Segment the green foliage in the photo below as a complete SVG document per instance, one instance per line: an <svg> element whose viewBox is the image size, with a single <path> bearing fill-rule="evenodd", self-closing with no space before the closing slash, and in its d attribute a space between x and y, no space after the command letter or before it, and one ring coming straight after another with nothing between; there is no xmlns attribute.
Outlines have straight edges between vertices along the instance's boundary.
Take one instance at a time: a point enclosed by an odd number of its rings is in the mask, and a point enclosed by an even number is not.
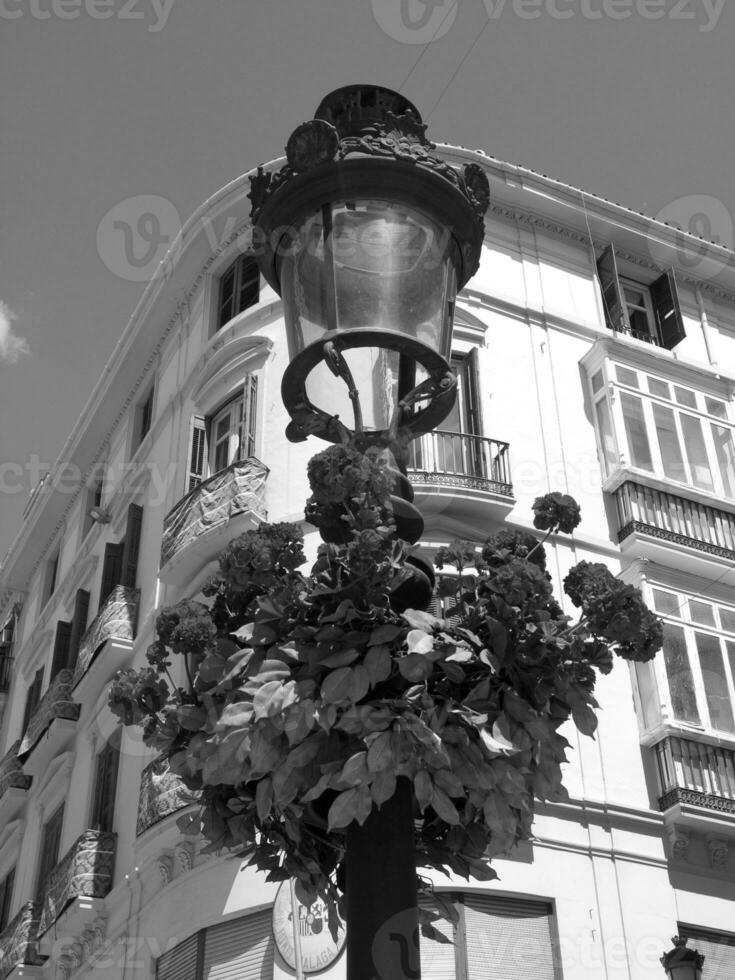
<svg viewBox="0 0 735 980"><path fill-rule="evenodd" d="M456 542L439 552L437 564L454 564L460 575L443 580L442 592L455 600L460 626L413 609L399 615L391 607L391 593L411 575L406 544L394 537L382 459L338 446L311 460L312 508L338 506L348 533L345 545L321 545L310 576L297 571L303 561L302 538L294 525L265 525L234 540L220 557L220 574L204 589L209 605L187 601L160 612L147 669L120 671L110 690L110 706L122 723L144 725L144 741L167 755L171 767L202 800L197 823L213 850L233 848L274 880L297 877L302 894L337 902L336 872L344 856L346 828L393 797L398 779L409 780L414 791L416 865L482 879L495 877L489 861L531 835L535 799L563 800L561 769L568 743L557 729L570 717L585 735L596 731L595 668L610 671L613 651L638 660L651 655L658 633L636 590L582 562L566 579L566 589L586 617L573 628L554 598L541 543L525 532L503 531L488 539L479 557L470 543ZM536 517L548 531L575 527L580 510L571 497L553 493L537 500ZM168 673L174 655L181 655L187 684L175 686Z"/></svg>

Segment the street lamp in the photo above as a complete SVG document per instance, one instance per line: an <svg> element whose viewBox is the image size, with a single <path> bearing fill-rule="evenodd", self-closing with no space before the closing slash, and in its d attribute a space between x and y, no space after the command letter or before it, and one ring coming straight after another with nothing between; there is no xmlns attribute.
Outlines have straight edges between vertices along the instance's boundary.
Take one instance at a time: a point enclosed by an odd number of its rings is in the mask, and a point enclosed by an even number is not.
<svg viewBox="0 0 735 980"><path fill-rule="evenodd" d="M394 478L390 500L396 535L413 545L421 536L424 524L406 475L409 442L439 425L455 404L457 380L449 365L455 297L478 268L489 196L488 178L477 164L454 167L435 154L418 111L403 95L378 86L358 85L335 90L321 102L312 120L297 127L287 142L285 166L273 173L262 168L251 179L253 243L261 273L282 298L290 358L282 383L282 398L291 420L285 432L290 441L302 441L310 435L366 453L378 453ZM413 797L410 781L400 777L394 795L360 825L354 820L346 831L347 972L351 980L389 975L395 980L419 977ZM431 565L412 553L413 577L390 598L394 611L428 605L434 578ZM319 526L323 539L337 543L349 541L350 531L339 519ZM400 964L388 966L390 944L400 949Z"/></svg>
<svg viewBox="0 0 735 980"><path fill-rule="evenodd" d="M672 938L673 948L662 956L660 961L664 967L667 977L671 980L701 980L703 964L705 957L695 949L687 948L687 938L676 936Z"/></svg>

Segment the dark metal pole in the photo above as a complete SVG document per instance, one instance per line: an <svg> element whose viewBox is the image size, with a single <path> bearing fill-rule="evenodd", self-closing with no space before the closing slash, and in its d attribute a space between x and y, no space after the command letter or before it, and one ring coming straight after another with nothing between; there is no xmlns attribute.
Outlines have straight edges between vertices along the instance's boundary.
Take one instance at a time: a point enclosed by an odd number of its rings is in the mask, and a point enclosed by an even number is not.
<svg viewBox="0 0 735 980"><path fill-rule="evenodd" d="M414 832L411 782L406 777L400 777L393 797L379 808L374 809L362 827L354 821L347 829L346 864L347 952L347 980L420 980L420 967Z"/></svg>

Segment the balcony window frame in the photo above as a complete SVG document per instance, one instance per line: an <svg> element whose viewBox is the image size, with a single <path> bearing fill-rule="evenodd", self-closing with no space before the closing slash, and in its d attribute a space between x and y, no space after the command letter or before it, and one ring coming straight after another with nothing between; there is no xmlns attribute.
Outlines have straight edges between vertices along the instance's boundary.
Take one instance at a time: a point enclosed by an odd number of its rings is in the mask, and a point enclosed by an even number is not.
<svg viewBox="0 0 735 980"><path fill-rule="evenodd" d="M88 829L104 832L113 832L119 779L120 739L116 734L95 754L94 765L94 779L92 783L92 795L89 813Z"/></svg>
<svg viewBox="0 0 735 980"><path fill-rule="evenodd" d="M58 863L62 853L61 848L61 842L63 831L65 811L65 805L63 801L53 812L49 818L44 822L40 832L39 851L39 856L36 874L36 885L34 893L37 900L41 900L44 886L49 875L53 869Z"/></svg>
<svg viewBox="0 0 735 980"><path fill-rule="evenodd" d="M725 398L659 375L637 366L624 364L619 360L606 359L604 364L591 371L589 388L600 464L604 475L609 478L621 467L630 467L638 474L663 481L668 484L725 500L735 501L735 425L731 403ZM648 463L638 458L630 436L631 416L626 414L626 404L638 401L644 429ZM677 460L667 459L663 450L660 433L666 431L661 421L665 412L671 415L682 480L671 472ZM710 479L709 487L697 472L697 464L692 457L695 446L685 432L685 425L700 433ZM727 448L722 455L718 452L715 429L728 430L730 434L729 465ZM724 414L714 414L714 404L721 407ZM628 381L621 378L624 372L632 376ZM604 431L608 421L612 432ZM661 393L665 387L669 396Z"/></svg>
<svg viewBox="0 0 735 980"><path fill-rule="evenodd" d="M643 731L652 731L664 724L683 733L703 735L719 743L725 741L735 744L735 604L710 595L697 593L665 581L647 580L644 586L644 595L649 608L660 616L666 626L681 630L684 638L684 646L693 697L697 715L696 720L676 717L673 692L666 661L666 638L663 651L651 661L634 665ZM732 722L730 728L717 728L710 716L710 700L718 676L712 675L711 684L707 684L697 640L697 635L717 638L728 696ZM691 602L708 607L712 610L713 626L698 621L692 616ZM659 595L672 596L671 611L664 611ZM723 622L722 611L731 618L732 630ZM650 707L652 697L659 702L653 709L657 717L651 717Z"/></svg>
<svg viewBox="0 0 735 980"><path fill-rule="evenodd" d="M224 271L217 282L217 300L215 326L215 333L220 331L233 319L245 310L257 305L260 299L261 283L260 271L255 257L249 253L241 253ZM233 288L230 293L230 282Z"/></svg>
<svg viewBox="0 0 735 980"><path fill-rule="evenodd" d="M190 430L186 494L190 493L206 480L238 461L256 455L259 417L259 377L257 373L248 373L236 392L206 416L193 416ZM217 433L218 423L226 419L230 421L226 432ZM224 457L218 453L224 445L225 449Z"/></svg>
<svg viewBox="0 0 735 980"><path fill-rule="evenodd" d="M132 431L130 451L129 455L131 459L136 455L152 428L155 409L155 403L156 383L152 381L141 398L136 403L132 415Z"/></svg>

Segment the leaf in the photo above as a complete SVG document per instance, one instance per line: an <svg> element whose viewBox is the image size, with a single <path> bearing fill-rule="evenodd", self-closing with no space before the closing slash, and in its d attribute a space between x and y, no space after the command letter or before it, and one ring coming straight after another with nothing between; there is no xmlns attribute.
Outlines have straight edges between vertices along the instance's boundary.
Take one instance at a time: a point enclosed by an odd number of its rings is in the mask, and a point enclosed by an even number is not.
<svg viewBox="0 0 735 980"><path fill-rule="evenodd" d="M389 624L383 624L372 631L368 642L370 646L388 644L404 633L406 627Z"/></svg>
<svg viewBox="0 0 735 980"><path fill-rule="evenodd" d="M414 628L426 631L432 631L434 628L442 625L442 620L424 611L413 609L408 609L403 612L402 617L407 622Z"/></svg>
<svg viewBox="0 0 735 980"><path fill-rule="evenodd" d="M421 768L414 777L414 791L421 813L431 804L434 794L434 786L428 770Z"/></svg>
<svg viewBox="0 0 735 980"><path fill-rule="evenodd" d="M321 693L323 701L333 704L338 704L350 700L350 693L352 681L352 669L349 667L343 667L332 671L322 680L321 689Z"/></svg>
<svg viewBox="0 0 735 980"><path fill-rule="evenodd" d="M357 816L358 806L358 789L352 788L341 793L336 797L329 810L327 818L328 828L330 832L335 829L347 826Z"/></svg>
<svg viewBox="0 0 735 980"><path fill-rule="evenodd" d="M433 669L433 663L421 653L410 653L398 660L398 667L401 674L405 679L412 683L418 683L425 680L430 677Z"/></svg>
<svg viewBox="0 0 735 980"><path fill-rule="evenodd" d="M396 774L389 768L385 768L378 773L374 778L371 784L371 794L374 801L378 806L390 799L394 795L396 787Z"/></svg>
<svg viewBox="0 0 735 980"><path fill-rule="evenodd" d="M409 653L428 654L434 649L434 640L433 636L420 629L409 630L406 640Z"/></svg>
<svg viewBox="0 0 735 980"><path fill-rule="evenodd" d="M290 751L286 759L286 763L291 766L299 768L305 766L317 756L321 748L326 744L327 741L322 731L310 736Z"/></svg>
<svg viewBox="0 0 735 980"><path fill-rule="evenodd" d="M317 663L330 668L337 668L349 665L359 658L361 652L353 648L346 648L348 649L338 650L318 658Z"/></svg>
<svg viewBox="0 0 735 980"><path fill-rule="evenodd" d="M391 673L392 667L392 663L389 648L384 645L375 645L370 647L363 662L369 676L371 685L374 686L383 681L387 680Z"/></svg>
<svg viewBox="0 0 735 980"><path fill-rule="evenodd" d="M462 683L465 679L465 672L459 664L445 661L440 661L439 665L448 679L454 683Z"/></svg>
<svg viewBox="0 0 735 980"><path fill-rule="evenodd" d="M460 823L460 819L458 811L445 792L435 785L431 805L437 815L447 823L452 825Z"/></svg>
<svg viewBox="0 0 735 980"><path fill-rule="evenodd" d="M369 673L364 665L359 664L352 669L349 686L349 698L354 702L360 701L367 693L370 687L370 678Z"/></svg>
<svg viewBox="0 0 735 980"><path fill-rule="evenodd" d="M493 726L492 730L492 734L484 727L480 729L480 735L482 742L486 749L494 755L501 755L505 756L517 753L520 749L505 737L496 722Z"/></svg>
<svg viewBox="0 0 735 980"><path fill-rule="evenodd" d="M508 633L506 628L500 621L488 616L485 621L488 630L490 643L489 644L493 652L499 657L503 657L507 648L508 638Z"/></svg>
<svg viewBox="0 0 735 980"><path fill-rule="evenodd" d="M364 785L359 787L356 803L356 818L359 824L363 825L371 813L373 806L373 800L369 786Z"/></svg>
<svg viewBox="0 0 735 980"><path fill-rule="evenodd" d="M280 680L285 681L291 676L291 672L288 666L279 660L271 659L267 659L262 662L255 677L264 683L274 680Z"/></svg>
<svg viewBox="0 0 735 980"><path fill-rule="evenodd" d="M451 797L465 797L464 788L462 782L457 775L450 770L446 769L442 769L435 772L433 777L436 786L440 788Z"/></svg>
<svg viewBox="0 0 735 980"><path fill-rule="evenodd" d="M221 714L217 724L218 729L226 727L244 727L249 726L253 718L254 711L252 702L248 701L241 701L226 705Z"/></svg>
<svg viewBox="0 0 735 980"><path fill-rule="evenodd" d="M341 783L348 787L356 786L366 781L368 776L367 752L363 750L352 755L345 763L340 774L339 779Z"/></svg>
<svg viewBox="0 0 735 980"><path fill-rule="evenodd" d="M276 706L280 709L282 702L282 693L284 689L284 685L278 680L267 682L258 689L253 699L253 706L254 714L256 719L267 717Z"/></svg>
<svg viewBox="0 0 735 980"><path fill-rule="evenodd" d="M269 814L272 806L273 798L273 785L271 777L266 777L258 782L255 799L257 813L260 820L265 821Z"/></svg>
<svg viewBox="0 0 735 980"><path fill-rule="evenodd" d="M368 768L371 773L377 773L391 766L393 759L393 754L391 744L391 731L384 731L378 735L370 744L367 755L367 762Z"/></svg>
<svg viewBox="0 0 735 980"><path fill-rule="evenodd" d="M208 715L206 711L203 707L192 705L183 705L177 708L176 714L178 721L182 728L188 731L200 731L206 724Z"/></svg>
<svg viewBox="0 0 735 980"><path fill-rule="evenodd" d="M572 706L572 716L575 724L582 734L593 737L598 725L598 720L592 708L587 704L581 701L575 701Z"/></svg>

